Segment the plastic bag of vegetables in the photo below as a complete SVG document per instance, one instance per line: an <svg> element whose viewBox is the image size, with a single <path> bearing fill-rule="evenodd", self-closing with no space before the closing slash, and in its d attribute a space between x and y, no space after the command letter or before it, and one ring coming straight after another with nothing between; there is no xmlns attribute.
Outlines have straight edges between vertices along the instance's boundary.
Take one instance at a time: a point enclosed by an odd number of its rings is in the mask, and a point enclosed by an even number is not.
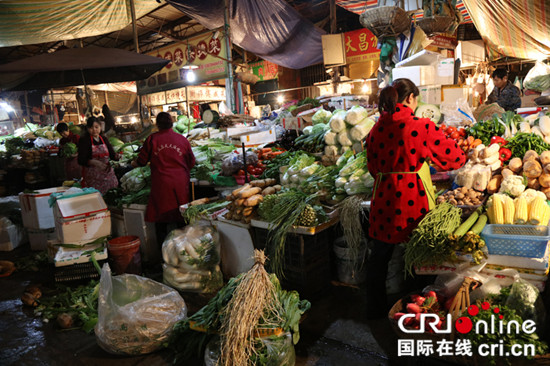
<svg viewBox="0 0 550 366"><path fill-rule="evenodd" d="M126 193L137 192L149 185L151 173L149 165L142 167L138 167L126 173L121 179L121 186Z"/></svg>
<svg viewBox="0 0 550 366"><path fill-rule="evenodd" d="M219 289L223 284L223 280L219 265L220 261L220 250L219 235L213 226L201 222L188 226L184 229L176 229L169 234L162 246L162 253L164 262L163 267L163 276L164 282L179 290L195 292L213 292Z"/></svg>

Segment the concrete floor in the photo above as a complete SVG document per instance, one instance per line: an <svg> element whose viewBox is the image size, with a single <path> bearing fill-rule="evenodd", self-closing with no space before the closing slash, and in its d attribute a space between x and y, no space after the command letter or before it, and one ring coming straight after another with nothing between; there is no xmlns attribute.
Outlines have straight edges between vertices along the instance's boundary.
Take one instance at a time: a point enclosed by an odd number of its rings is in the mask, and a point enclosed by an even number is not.
<svg viewBox="0 0 550 366"><path fill-rule="evenodd" d="M312 305L300 327L301 339L296 348L297 366L354 366L377 365L443 365L440 361L429 359L400 359L396 357L397 345L396 338L387 319L368 321L364 319L364 293L362 289L332 283L318 298L311 299ZM166 350L139 357L124 357L114 356L104 351L97 345L94 335L89 335L80 330L62 331L52 324L43 323L41 319L34 316L32 309L22 305L20 297L25 287L30 284L40 284L52 288L54 284L51 266L44 266L37 272L17 272L0 279L0 365L79 365L156 366L173 364L170 353ZM192 314L209 300L199 295L182 294ZM0 252L0 259L13 260L17 257L29 254L28 249L18 248L11 252ZM184 365L202 365L202 360L191 360Z"/></svg>

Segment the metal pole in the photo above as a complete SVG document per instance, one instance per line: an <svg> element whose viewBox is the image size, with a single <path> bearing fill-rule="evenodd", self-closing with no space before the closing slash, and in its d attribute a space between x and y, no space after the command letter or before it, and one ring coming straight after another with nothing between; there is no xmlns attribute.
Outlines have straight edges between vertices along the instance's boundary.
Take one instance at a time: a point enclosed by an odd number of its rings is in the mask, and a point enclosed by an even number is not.
<svg viewBox="0 0 550 366"><path fill-rule="evenodd" d="M228 72L228 76L226 82L226 101L231 111L233 111L236 109L233 84L234 79L233 75L232 56L232 44L230 38L229 12L229 0L225 0L224 19L224 28L226 47L227 51L227 55L228 63L227 61Z"/></svg>
<svg viewBox="0 0 550 366"><path fill-rule="evenodd" d="M25 90L25 104L26 108L27 122L32 122L31 117L29 104L28 99L28 92L29 91Z"/></svg>
<svg viewBox="0 0 550 366"><path fill-rule="evenodd" d="M190 114L190 110L189 112L190 106L189 101L188 88L189 87L185 86L186 100L186 109L188 120L188 131L187 136L189 136L190 128L191 119Z"/></svg>
<svg viewBox="0 0 550 366"><path fill-rule="evenodd" d="M139 46L139 40L137 30L136 18L135 9L135 5L134 0L129 0L130 4L132 21L132 25L134 45L135 52L139 54L140 53ZM141 97L138 93L137 104L138 112L142 127L143 128L144 127L144 123L142 113ZM137 84L136 82L136 86L137 88Z"/></svg>
<svg viewBox="0 0 550 366"><path fill-rule="evenodd" d="M57 123L56 122L54 110L55 106L54 97L53 89L50 89L51 101L51 111L53 124Z"/></svg>

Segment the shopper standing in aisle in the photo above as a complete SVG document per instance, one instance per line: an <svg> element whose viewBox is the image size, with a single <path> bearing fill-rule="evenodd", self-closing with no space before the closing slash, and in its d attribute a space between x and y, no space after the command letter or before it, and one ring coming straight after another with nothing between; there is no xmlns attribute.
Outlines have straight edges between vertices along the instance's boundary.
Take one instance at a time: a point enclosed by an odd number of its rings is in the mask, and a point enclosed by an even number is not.
<svg viewBox="0 0 550 366"><path fill-rule="evenodd" d="M507 70L501 68L494 71L492 75L494 88L490 95L488 96L486 104L497 103L501 107L507 111L515 111L516 109L521 107L521 94L519 88L513 85L511 81L508 80L508 74Z"/></svg>
<svg viewBox="0 0 550 366"><path fill-rule="evenodd" d="M78 148L78 162L82 167L83 187L91 187L95 188L103 194L110 189L118 187L118 182L113 169L108 160L119 160L107 138L101 134L101 125L96 117L89 117L86 124L87 132L79 141Z"/></svg>
<svg viewBox="0 0 550 366"><path fill-rule="evenodd" d="M195 159L189 141L182 135L172 130L173 121L171 115L165 112L160 112L156 118L156 124L159 130L147 138L136 161L132 162L133 166L145 166L149 161L151 168L151 192L147 207L145 221L156 223L157 241L162 244L167 233L169 224L176 224L180 226L183 224L183 218L179 210L180 206L189 202L190 169L195 165Z"/></svg>
<svg viewBox="0 0 550 366"><path fill-rule="evenodd" d="M386 316L389 309L386 294L386 281L388 267L395 245L407 242L410 234L427 212L435 206L435 197L428 164L428 160L444 171L457 169L464 165L466 156L453 139L447 138L439 128L428 118L417 118L413 113L417 106L418 88L408 79L396 79L392 84L381 91L379 99L380 118L366 138L368 169L375 179L370 217L369 236L373 245L367 266L367 313L370 318L378 318Z"/></svg>
<svg viewBox="0 0 550 366"><path fill-rule="evenodd" d="M71 156L65 156L65 161L64 163L66 179L68 180L79 179L81 178L81 168L78 162L77 155ZM71 131L66 123L62 122L55 127L57 131L62 137L59 142L61 150L68 143L74 143L78 148L78 143L80 136L75 134Z"/></svg>

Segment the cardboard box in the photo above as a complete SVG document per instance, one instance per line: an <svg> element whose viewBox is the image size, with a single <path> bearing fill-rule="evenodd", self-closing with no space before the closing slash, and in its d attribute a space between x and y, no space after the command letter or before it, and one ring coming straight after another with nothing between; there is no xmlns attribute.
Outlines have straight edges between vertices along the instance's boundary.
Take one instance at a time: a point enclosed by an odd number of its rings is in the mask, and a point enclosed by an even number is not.
<svg viewBox="0 0 550 366"><path fill-rule="evenodd" d="M51 251L53 247L53 259L55 267L62 267L82 263L86 263L91 261L91 255L92 251L97 250L93 255L97 261L107 259L108 255L107 245L104 243L88 246L81 248L66 248L55 245L60 243L55 241L50 241L48 245ZM98 249L102 247L104 249Z"/></svg>
<svg viewBox="0 0 550 366"><path fill-rule="evenodd" d="M23 223L23 227L31 229L47 229L54 228L55 224L53 210L49 205L49 197L51 193L63 192L68 189L65 187L56 187L36 191L36 193L19 193L19 199L21 208Z"/></svg>
<svg viewBox="0 0 550 366"><path fill-rule="evenodd" d="M287 129L288 130L292 129L297 130L303 130L304 127L309 124L304 123L303 119L299 117L288 117L290 118L285 118L281 119L283 128Z"/></svg>
<svg viewBox="0 0 550 366"><path fill-rule="evenodd" d="M443 58L438 61L436 68L436 80L435 84L443 85L447 85L454 84L454 72L455 60L452 58Z"/></svg>
<svg viewBox="0 0 550 366"><path fill-rule="evenodd" d="M419 86L426 85L431 85L436 84L436 77L433 66L408 66L406 67L400 67L392 69L392 79L395 80L401 78L406 78L412 81L415 85Z"/></svg>
<svg viewBox="0 0 550 366"><path fill-rule="evenodd" d="M422 102L430 104L434 104L438 105L441 104L441 86L437 85L433 85L429 86L420 86L419 89Z"/></svg>
<svg viewBox="0 0 550 366"><path fill-rule="evenodd" d="M469 89L467 86L451 85L445 85L441 87L441 102L446 104L450 104L454 105L458 99L462 98L466 101L469 101Z"/></svg>
<svg viewBox="0 0 550 366"><path fill-rule="evenodd" d="M31 250L36 251L41 251L47 249L48 241L57 239L57 235L54 228L50 229L42 230L28 229L27 230L28 237L31 248Z"/></svg>
<svg viewBox="0 0 550 366"><path fill-rule="evenodd" d="M10 251L21 245L22 243L26 242L26 234L24 230L20 227L10 222L6 222L7 225L2 225L0 232L0 251Z"/></svg>
<svg viewBox="0 0 550 366"><path fill-rule="evenodd" d="M234 136L239 139L241 143L244 143L246 147L251 147L269 143L276 141L276 131L274 126L270 130L266 131L257 132L241 134Z"/></svg>
<svg viewBox="0 0 550 366"><path fill-rule="evenodd" d="M63 199L58 199L54 207L55 226L58 240L62 243L73 244L84 244L95 240L102 237L111 235L111 215L100 193L96 192L94 193Z"/></svg>

